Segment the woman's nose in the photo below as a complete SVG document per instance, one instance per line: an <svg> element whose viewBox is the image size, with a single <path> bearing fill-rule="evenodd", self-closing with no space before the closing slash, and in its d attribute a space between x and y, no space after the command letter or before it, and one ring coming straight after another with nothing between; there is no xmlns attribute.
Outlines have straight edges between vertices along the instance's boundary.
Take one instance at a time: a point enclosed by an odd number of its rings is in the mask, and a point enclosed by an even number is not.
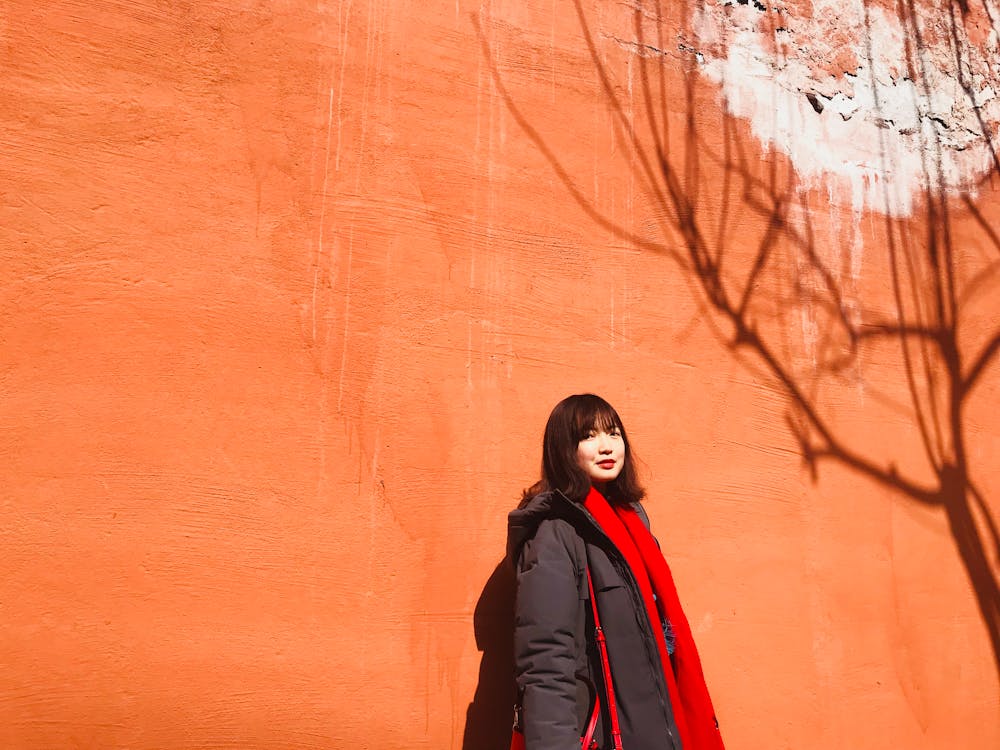
<svg viewBox="0 0 1000 750"><path fill-rule="evenodd" d="M598 437L598 448L599 452L604 453L610 453L612 449L610 438L606 433L600 433Z"/></svg>

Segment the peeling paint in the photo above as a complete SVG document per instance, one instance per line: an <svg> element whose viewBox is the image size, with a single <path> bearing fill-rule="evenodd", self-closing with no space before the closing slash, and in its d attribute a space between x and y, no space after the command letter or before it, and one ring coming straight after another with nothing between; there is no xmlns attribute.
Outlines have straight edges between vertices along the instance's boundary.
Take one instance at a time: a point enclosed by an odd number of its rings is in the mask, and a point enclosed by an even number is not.
<svg viewBox="0 0 1000 750"><path fill-rule="evenodd" d="M729 113L749 120L756 138L790 157L807 190L831 183L835 201L896 216L911 215L917 196L929 189L974 192L976 184L995 163L993 144L1000 122L1000 101L996 93L1000 70L1000 45L988 19L997 17L997 2L989 0L960 16L925 1L916 3L912 19L862 1L794 0L768 6L731 0L708 0L698 5L690 21L690 38L681 45L697 51L701 71L719 84Z"/></svg>

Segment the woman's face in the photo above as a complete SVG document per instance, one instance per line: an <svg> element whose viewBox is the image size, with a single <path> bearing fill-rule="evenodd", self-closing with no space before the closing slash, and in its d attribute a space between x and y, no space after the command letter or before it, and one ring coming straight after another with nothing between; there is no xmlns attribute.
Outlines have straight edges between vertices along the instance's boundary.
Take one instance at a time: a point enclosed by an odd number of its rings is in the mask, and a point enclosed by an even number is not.
<svg viewBox="0 0 1000 750"><path fill-rule="evenodd" d="M624 440L620 430L616 427L611 427L606 430L594 428L579 442L577 453L578 464L584 471L594 485L602 485L617 478L623 467L626 458Z"/></svg>

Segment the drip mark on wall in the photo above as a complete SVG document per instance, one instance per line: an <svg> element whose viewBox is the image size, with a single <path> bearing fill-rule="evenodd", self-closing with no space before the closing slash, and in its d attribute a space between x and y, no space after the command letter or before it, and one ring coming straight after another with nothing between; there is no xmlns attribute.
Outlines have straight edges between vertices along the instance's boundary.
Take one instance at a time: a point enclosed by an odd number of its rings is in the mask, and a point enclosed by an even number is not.
<svg viewBox="0 0 1000 750"><path fill-rule="evenodd" d="M345 284L344 321L343 330L342 351L339 372L337 413L342 411L344 380L346 369L349 344L349 332L351 300L353 248L354 229L353 225L349 228L348 239L348 254Z"/></svg>

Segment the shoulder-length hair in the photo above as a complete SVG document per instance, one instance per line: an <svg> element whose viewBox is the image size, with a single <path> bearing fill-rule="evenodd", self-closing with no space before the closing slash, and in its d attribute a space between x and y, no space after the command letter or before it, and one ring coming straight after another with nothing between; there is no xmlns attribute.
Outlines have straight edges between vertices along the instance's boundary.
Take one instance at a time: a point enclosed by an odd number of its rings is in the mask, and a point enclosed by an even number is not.
<svg viewBox="0 0 1000 750"><path fill-rule="evenodd" d="M590 478L577 461L578 443L587 436L592 429L607 431L617 428L620 432L624 443L624 464L617 478L603 486L602 490L609 502L623 504L640 501L645 495L645 491L639 484L631 447L623 424L617 412L607 401L593 394L580 394L567 397L558 403L549 416L544 432L541 479L522 493L522 505L536 495L549 490L559 490L574 502L583 502L591 487Z"/></svg>

